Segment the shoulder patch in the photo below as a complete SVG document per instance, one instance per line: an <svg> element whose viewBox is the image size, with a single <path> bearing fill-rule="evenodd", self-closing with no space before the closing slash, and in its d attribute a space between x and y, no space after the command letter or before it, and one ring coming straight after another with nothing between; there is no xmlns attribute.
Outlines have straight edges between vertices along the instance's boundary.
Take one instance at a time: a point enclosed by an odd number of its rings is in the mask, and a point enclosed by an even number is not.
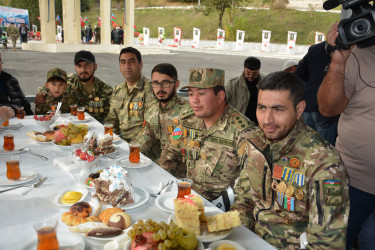
<svg viewBox="0 0 375 250"><path fill-rule="evenodd" d="M179 117L182 119L184 119L192 115L194 115L194 111L190 108L182 112L181 116Z"/></svg>
<svg viewBox="0 0 375 250"><path fill-rule="evenodd" d="M239 130L241 131L249 127L254 129L255 127L255 126L248 118L243 115L238 111L237 111L232 114L232 115L235 127Z"/></svg>
<svg viewBox="0 0 375 250"><path fill-rule="evenodd" d="M329 179L323 181L324 201L325 205L330 206L334 206L341 205L343 201L342 192L342 184L341 180L337 179Z"/></svg>

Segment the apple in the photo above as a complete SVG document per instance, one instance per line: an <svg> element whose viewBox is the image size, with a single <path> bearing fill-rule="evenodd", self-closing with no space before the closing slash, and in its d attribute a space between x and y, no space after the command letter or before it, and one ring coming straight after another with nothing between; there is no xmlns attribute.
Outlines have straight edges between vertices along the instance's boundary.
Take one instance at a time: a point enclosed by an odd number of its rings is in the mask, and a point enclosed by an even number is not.
<svg viewBox="0 0 375 250"><path fill-rule="evenodd" d="M192 250L196 249L197 245L198 245L198 241L195 235L191 230L184 228L183 229L182 234L176 234L175 240L177 241L178 245L186 250Z"/></svg>

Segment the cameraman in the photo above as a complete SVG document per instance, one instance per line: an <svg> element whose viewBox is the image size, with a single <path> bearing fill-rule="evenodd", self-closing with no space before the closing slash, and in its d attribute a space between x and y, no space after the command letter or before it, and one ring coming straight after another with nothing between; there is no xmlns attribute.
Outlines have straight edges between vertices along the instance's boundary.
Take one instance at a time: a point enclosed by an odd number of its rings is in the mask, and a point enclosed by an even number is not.
<svg viewBox="0 0 375 250"><path fill-rule="evenodd" d="M318 91L318 102L320 112L325 116L329 117L341 114L338 126L338 138L336 143L336 147L340 154L348 170L350 179L350 186L349 190L350 200L350 210L347 234L347 249L351 249L357 235L360 231L359 239L360 249L375 249L375 221L374 216L370 216L375 211L375 170L374 157L375 139L372 135L375 125L375 72L374 68L375 58L375 45L361 49L356 45L352 45L348 50L332 50L329 45L336 46L336 38L340 35L337 29L338 25L336 22L330 29L327 36L327 51L331 52L332 60L327 73ZM366 227L361 226L366 223Z"/></svg>

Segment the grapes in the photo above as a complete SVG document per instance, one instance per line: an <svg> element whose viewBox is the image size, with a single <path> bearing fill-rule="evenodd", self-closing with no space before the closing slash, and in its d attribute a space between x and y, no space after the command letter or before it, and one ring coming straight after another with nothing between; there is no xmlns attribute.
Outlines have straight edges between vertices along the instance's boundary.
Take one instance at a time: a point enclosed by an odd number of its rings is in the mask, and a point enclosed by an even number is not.
<svg viewBox="0 0 375 250"><path fill-rule="evenodd" d="M165 248L166 247L171 247L172 243L171 244L171 240L167 239L164 241Z"/></svg>
<svg viewBox="0 0 375 250"><path fill-rule="evenodd" d="M152 237L154 240L155 241L159 241L160 239L160 235L157 233L153 233Z"/></svg>
<svg viewBox="0 0 375 250"><path fill-rule="evenodd" d="M158 233L160 236L160 238L161 240L165 240L167 236L165 231L161 229L158 231Z"/></svg>
<svg viewBox="0 0 375 250"><path fill-rule="evenodd" d="M167 235L169 239L174 239L175 238L175 234L173 230L171 230L171 229L167 231Z"/></svg>
<svg viewBox="0 0 375 250"><path fill-rule="evenodd" d="M164 244L165 243L159 243L158 248L158 250L165 250L166 248Z"/></svg>

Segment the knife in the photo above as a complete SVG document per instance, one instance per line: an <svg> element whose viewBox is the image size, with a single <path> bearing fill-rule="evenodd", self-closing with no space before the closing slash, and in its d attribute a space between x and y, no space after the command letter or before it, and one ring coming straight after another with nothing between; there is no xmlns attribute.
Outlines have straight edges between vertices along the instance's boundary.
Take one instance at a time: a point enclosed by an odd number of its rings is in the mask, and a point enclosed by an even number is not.
<svg viewBox="0 0 375 250"><path fill-rule="evenodd" d="M38 187L47 179L47 176L41 179L38 179L40 180L36 183L31 185L22 185L13 187L8 189L2 190L0 192L1 193L12 190L22 187L29 187L33 188Z"/></svg>

